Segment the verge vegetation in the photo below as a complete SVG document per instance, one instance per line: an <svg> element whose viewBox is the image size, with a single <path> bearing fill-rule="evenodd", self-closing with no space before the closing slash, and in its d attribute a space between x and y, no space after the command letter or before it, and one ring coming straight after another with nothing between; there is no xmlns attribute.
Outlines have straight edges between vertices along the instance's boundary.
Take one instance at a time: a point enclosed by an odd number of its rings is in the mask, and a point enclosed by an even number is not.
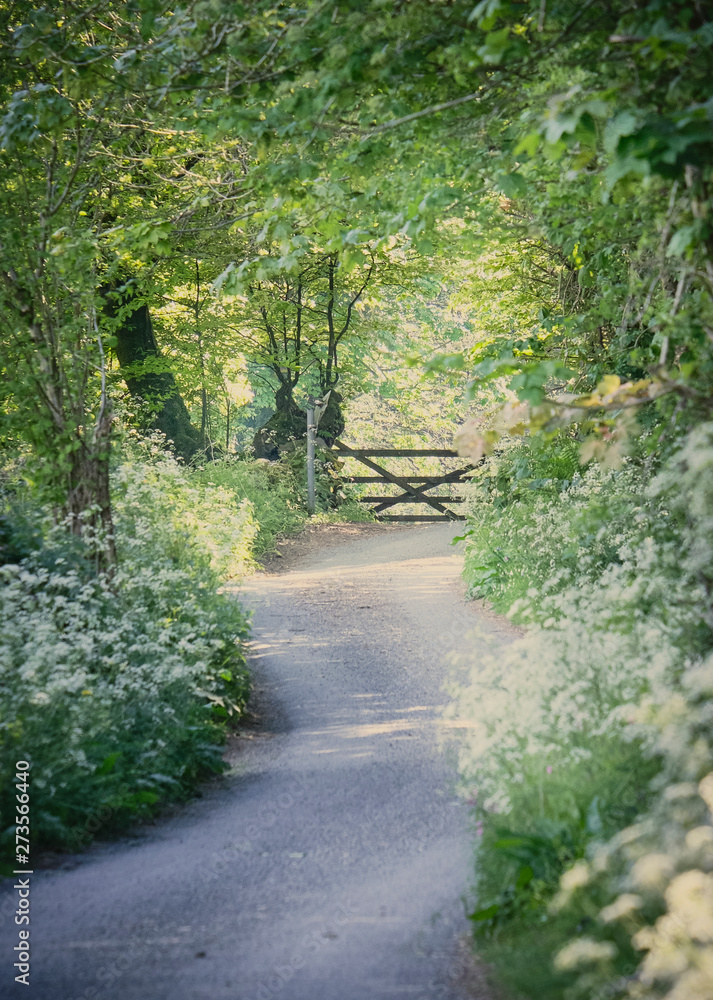
<svg viewBox="0 0 713 1000"><path fill-rule="evenodd" d="M711 803L710 781L696 782L707 751L706 722L713 686L711 598L703 577L711 554L705 537L708 499L713 485L713 426L704 423L652 477L636 455L616 470L580 466L570 437L558 436L545 450L536 442L508 441L478 469L470 489L466 573L472 591L526 626L526 635L505 648L480 650L468 685L457 694L458 710L472 725L460 762L478 839L477 907L472 917L481 950L497 967L500 977L518 996L555 998L604 996L607 989L623 989L639 963L642 943L652 946L644 974L658 961L671 977L687 953L694 964L699 941L692 914L707 922L703 895L712 836L706 819ZM689 970L685 996L698 996L695 970ZM661 926L661 916L668 911L672 923Z"/></svg>
<svg viewBox="0 0 713 1000"><path fill-rule="evenodd" d="M149 815L159 803L191 794L198 780L223 769L221 750L225 720L243 714L250 687L242 647L249 623L239 605L221 590L222 581L246 569L256 528L249 501L237 506L224 488L196 485L172 455L153 443L134 445L111 472L118 561L112 575L96 571L96 547L89 536L78 540L52 521L52 510L39 503L19 477L3 479L0 596L2 603L0 712L2 856L8 858L14 842L14 827L7 825L14 802L14 760L30 757L33 847L82 849L96 833L120 829L135 817Z"/></svg>

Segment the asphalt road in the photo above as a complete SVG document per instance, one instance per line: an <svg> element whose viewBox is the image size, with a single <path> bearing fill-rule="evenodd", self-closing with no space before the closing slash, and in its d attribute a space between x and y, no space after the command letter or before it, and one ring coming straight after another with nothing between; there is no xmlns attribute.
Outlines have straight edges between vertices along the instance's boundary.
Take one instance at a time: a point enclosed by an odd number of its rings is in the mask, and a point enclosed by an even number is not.
<svg viewBox="0 0 713 1000"><path fill-rule="evenodd" d="M307 555L289 573L256 575L247 582L242 598L255 609L253 661L260 726L235 743L231 774L207 787L203 797L118 842L100 845L51 869L34 873L31 884L31 987L14 984L11 954L18 930L7 914L7 897L14 899L11 881L0 890L0 993L47 1000L386 1000L460 1000L488 995L461 942L468 928L463 897L471 877L471 844L465 811L453 792L455 769L439 719L448 650L464 648L464 637L477 616L496 642L508 629L464 601L459 576L461 561L450 544L453 525L374 529Z"/></svg>

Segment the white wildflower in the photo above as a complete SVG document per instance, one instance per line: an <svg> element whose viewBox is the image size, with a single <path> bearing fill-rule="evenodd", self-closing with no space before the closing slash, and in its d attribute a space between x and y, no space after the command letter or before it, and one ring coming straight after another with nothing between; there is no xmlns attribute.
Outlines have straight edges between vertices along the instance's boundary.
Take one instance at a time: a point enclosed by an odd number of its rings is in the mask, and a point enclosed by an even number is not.
<svg viewBox="0 0 713 1000"><path fill-rule="evenodd" d="M584 937L572 941L559 951L554 960L555 968L562 971L574 970L583 966L611 960L618 953L614 943L598 941Z"/></svg>
<svg viewBox="0 0 713 1000"><path fill-rule="evenodd" d="M643 904L643 899L639 895L630 893L624 893L617 898L615 902L603 908L599 914L599 919L604 923L609 923L620 920L640 909Z"/></svg>

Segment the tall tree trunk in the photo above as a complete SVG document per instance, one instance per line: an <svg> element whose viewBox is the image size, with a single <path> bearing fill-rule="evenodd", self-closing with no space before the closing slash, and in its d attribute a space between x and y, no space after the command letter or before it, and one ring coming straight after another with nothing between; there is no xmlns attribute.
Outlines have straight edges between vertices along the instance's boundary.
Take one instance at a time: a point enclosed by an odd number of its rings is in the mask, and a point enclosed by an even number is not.
<svg viewBox="0 0 713 1000"><path fill-rule="evenodd" d="M96 534L96 538L89 538L97 555L97 568L110 569L116 562L116 551L110 494L109 461L111 417L109 411L96 425L91 448L84 442L73 452L67 476L67 496L65 510L70 519L72 533L86 538L87 530Z"/></svg>
<svg viewBox="0 0 713 1000"><path fill-rule="evenodd" d="M276 460L280 457L280 447L292 440L306 436L306 415L297 405L293 398L291 386L284 382L277 391L275 396L277 409L264 426L257 431L253 439L253 446L255 457Z"/></svg>
<svg viewBox="0 0 713 1000"><path fill-rule="evenodd" d="M202 308L200 274L200 264L197 259L195 263L196 273L196 292L194 304L195 329L201 377L201 435L205 440L208 436L208 396L206 382L205 362L200 321L200 316Z"/></svg>
<svg viewBox="0 0 713 1000"><path fill-rule="evenodd" d="M258 430L253 439L254 457L276 460L280 457L280 449L290 442L306 438L306 413L299 408L293 398L291 388L281 386L276 393L276 401L277 409L264 426ZM342 396L333 389L326 410L319 423L318 434L329 446L343 433L345 425L341 409Z"/></svg>
<svg viewBox="0 0 713 1000"><path fill-rule="evenodd" d="M162 357L156 341L147 304L140 304L125 315L115 332L117 341L115 351L127 386L132 395L146 401L154 410L153 425L171 440L177 454L187 461L205 450L208 442L204 434L192 425L186 406L179 392L175 379L166 362L160 361ZM112 310L116 314L118 310L115 305Z"/></svg>
<svg viewBox="0 0 713 1000"><path fill-rule="evenodd" d="M44 322L35 317L41 311L28 296L20 298L19 316L10 316L15 322L7 327L15 332L14 338L8 337L0 350L0 366L16 375L12 412L20 434L33 447L35 480L46 489L55 509L55 517L73 533L87 541L96 560L97 569L111 570L116 560L109 477L113 410L107 392L105 351L94 311L90 314L89 335L84 324L79 328L82 336L77 349L77 329L73 330L73 356L61 340L62 326L53 323L51 314L43 316ZM97 369L101 377L101 390L97 399L90 385ZM27 337L23 336L23 319L26 323Z"/></svg>

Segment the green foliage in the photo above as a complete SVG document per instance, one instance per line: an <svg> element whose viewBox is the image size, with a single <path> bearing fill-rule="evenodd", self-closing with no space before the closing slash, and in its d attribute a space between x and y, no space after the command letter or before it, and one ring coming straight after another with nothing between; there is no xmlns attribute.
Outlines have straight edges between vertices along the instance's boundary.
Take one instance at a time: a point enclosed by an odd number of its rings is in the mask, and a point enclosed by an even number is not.
<svg viewBox="0 0 713 1000"><path fill-rule="evenodd" d="M161 434L144 439L129 431L123 435L122 455L111 475L118 564L110 576L97 572L92 546L52 525L51 511L36 502L26 485L8 475L3 495L0 588L3 610L0 632L0 847L10 849L14 830L10 813L15 760L26 759L32 764L33 845L77 850L86 846L97 832L110 833L155 810L165 801L190 795L198 781L223 769L221 750L226 725L240 719L250 690L242 647L248 624L239 603L223 592L225 581L241 577L254 566L256 557L275 548L279 537L306 524L304 453L294 453L278 463L235 458L218 460L200 468L185 468L167 451ZM341 507L321 516L326 520L364 520L370 515L342 495ZM326 468L317 478L325 509L338 482Z"/></svg>
<svg viewBox="0 0 713 1000"><path fill-rule="evenodd" d="M472 595L488 598L500 611L507 612L517 602L527 602L528 591L535 589L538 595L555 593L568 583L585 578L594 584L610 564L620 562L618 552L625 537L639 524L649 528L653 519L642 476L633 466L623 471L602 472L597 466L584 471L579 463L579 443L570 435L561 435L548 442L539 437L502 443L500 450L475 470L466 510L469 518L466 553L466 573Z"/></svg>
<svg viewBox="0 0 713 1000"><path fill-rule="evenodd" d="M250 540L250 561L278 548L280 538L300 530L308 522L305 446L299 443L284 453L279 461L255 460L248 457L231 457L214 461L190 471L189 482L201 488L219 488L231 496L234 504L249 505L256 535ZM317 448L315 481L318 519L334 522L373 520L369 512L356 502L349 489L345 488L333 457Z"/></svg>
<svg viewBox="0 0 713 1000"><path fill-rule="evenodd" d="M112 577L96 573L90 551L79 539L70 544L61 528L47 531L48 512L38 507L33 523L45 531L44 539L33 536L32 551L17 562L8 562L0 569L3 612L0 633L0 775L3 845L10 847L13 817L12 777L16 759L31 763L33 842L36 847L83 848L97 832L119 829L135 817L150 814L163 800L189 795L198 780L223 769L221 754L225 721L243 713L249 689L242 644L248 629L241 606L220 591L221 579L246 567L254 532L250 504L237 505L224 489L192 485L185 470L157 446L134 446L134 460L121 463L113 474L119 562ZM10 498L6 523L13 524L16 501ZM12 538L18 556L23 545L22 533Z"/></svg>
<svg viewBox="0 0 713 1000"><path fill-rule="evenodd" d="M561 875L586 854L591 843L611 836L630 823L652 798L648 783L660 769L658 763L643 758L640 746L608 739L584 737L580 742L581 759L567 763L546 765L534 759L526 760L517 781L510 784L509 809L506 817L484 809L478 822L478 909L471 915L477 935L489 937L513 933L512 925L544 924L549 917L548 906L558 889ZM471 788L471 805L476 805Z"/></svg>
<svg viewBox="0 0 713 1000"><path fill-rule="evenodd" d="M299 478L299 474L288 461L272 462L242 458L226 458L208 464L191 472L191 482L205 486L218 486L231 494L235 502L248 502L251 507L257 530L252 546L252 555L257 557L274 550L279 536L298 531L306 523L308 516L305 499L306 491Z"/></svg>
<svg viewBox="0 0 713 1000"><path fill-rule="evenodd" d="M476 818L478 839L476 928L489 939L483 948L508 985L523 996L592 997L609 988L613 997L661 997L664 982L683 991L677 995L704 997L709 987L706 944L698 944L689 919L709 878L710 856L699 853L712 837L708 778L713 762L710 749L710 649L713 644L709 576L711 428L703 424L683 438L657 477L632 461L616 472L593 467L570 478L571 437L555 439L550 450L537 441L506 442L478 471L472 489L466 570L474 590L528 625L528 632L503 649L480 642L476 669L458 695L460 710L472 726L462 749L461 765ZM672 951L665 909L683 922ZM486 543L501 559L482 558ZM546 947L532 948L536 929Z"/></svg>
<svg viewBox="0 0 713 1000"><path fill-rule="evenodd" d="M459 434L463 454L479 464L470 496L467 567L472 589L531 628L504 650L483 650L460 705L475 720L464 747L463 772L479 785L483 827L481 883L494 957L516 988L531 995L706 1000L710 995L711 859L710 727L711 569L710 421L713 378L711 11L701 3L450 2L272 5L198 4L185 12L151 0L126 6L102 0L80 15L16 2L4 13L0 55L0 313L2 317L0 439L50 503L40 520L65 520L80 540L38 542L36 522L10 505L0 526L9 687L5 748L33 727L60 784L47 791L47 816L76 829L72 772L130 804L116 813L147 807L164 779L151 778L140 749L175 711L181 739L210 739L217 712L241 703L241 672L227 656L229 636L240 632L214 587L305 521L302 458L297 448L273 465L225 460L189 473L158 452L117 468L114 513L108 485L112 439L111 397L122 391L110 361L118 319L109 316L106 288L127 287L159 313L159 336L204 433L231 451L236 425L242 442L275 391L332 386L338 366L357 432L415 444L446 437L462 399L476 413ZM105 626L132 650L136 699L120 697ZM338 472L323 460L318 490L325 513L342 498ZM368 297L363 278L376 258L391 267L386 295ZM127 726L127 755L95 733L115 711ZM300 277L326 263L302 308ZM74 768L51 757L39 719ZM119 558L111 588L95 565ZM181 748L196 773L211 754ZM152 743L166 779L184 780ZM87 677L110 713L76 687ZM423 371L392 363L395 353L425 363ZM233 411L255 393L253 415ZM60 664L56 688L49 685L49 661ZM551 970L547 959L574 933ZM658 768L652 799L641 791ZM450 325L443 296L460 312ZM561 898L548 906L563 868Z"/></svg>

